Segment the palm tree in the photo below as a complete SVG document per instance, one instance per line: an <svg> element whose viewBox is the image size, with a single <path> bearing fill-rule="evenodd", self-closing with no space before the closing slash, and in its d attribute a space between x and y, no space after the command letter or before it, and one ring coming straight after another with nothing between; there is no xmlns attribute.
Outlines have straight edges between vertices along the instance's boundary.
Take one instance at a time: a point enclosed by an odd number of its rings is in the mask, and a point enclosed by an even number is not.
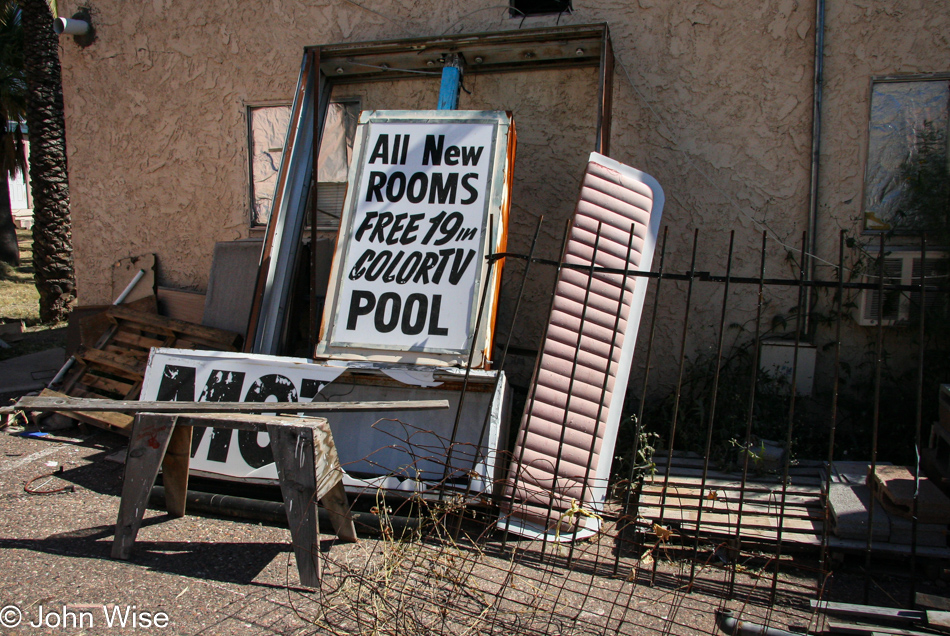
<svg viewBox="0 0 950 636"><path fill-rule="evenodd" d="M19 252L9 195L8 178L18 173L25 174L26 168L23 137L20 123L25 116L26 104L26 88L23 71L23 42L20 9L15 2L5 0L0 3L0 261L19 266Z"/></svg>
<svg viewBox="0 0 950 636"><path fill-rule="evenodd" d="M46 0L19 0L22 13L24 68L27 87L27 102L26 119L30 136L30 173L34 204L33 249L34 280L40 297L40 320L46 324L65 320L75 299L75 283L70 221L63 99L57 37L52 30L53 15Z"/></svg>

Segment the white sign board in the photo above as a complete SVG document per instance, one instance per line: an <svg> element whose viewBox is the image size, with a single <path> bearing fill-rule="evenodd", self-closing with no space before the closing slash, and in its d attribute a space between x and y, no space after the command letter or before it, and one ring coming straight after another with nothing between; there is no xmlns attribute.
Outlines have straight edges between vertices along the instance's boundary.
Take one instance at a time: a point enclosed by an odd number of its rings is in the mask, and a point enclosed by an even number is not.
<svg viewBox="0 0 950 636"><path fill-rule="evenodd" d="M478 299L487 274L486 254L503 242L508 200L508 138L510 121L505 113L454 111L367 111L360 117L350 181L327 302L329 310L318 354L329 354L350 349L444 353L467 356L474 334ZM493 214L492 235L488 237L489 219Z"/></svg>
<svg viewBox="0 0 950 636"><path fill-rule="evenodd" d="M452 456L453 476L465 476L463 487L473 492L490 491L496 478L496 458L507 437L509 395L504 375L499 372L361 362L321 364L304 359L240 353L153 348L150 354L139 399L151 401L262 402L449 400L450 410L377 412L341 411L319 414L328 420L344 472L344 483L347 487L402 490L416 488L418 478L434 482L442 480L445 458L432 449L445 448L454 429L457 445ZM190 469L196 474L253 482L277 480L267 433L224 429L194 428ZM453 416L461 401L460 381L467 373L471 383L457 431ZM348 369L359 374L357 381L344 375ZM476 389L494 386L494 391Z"/></svg>

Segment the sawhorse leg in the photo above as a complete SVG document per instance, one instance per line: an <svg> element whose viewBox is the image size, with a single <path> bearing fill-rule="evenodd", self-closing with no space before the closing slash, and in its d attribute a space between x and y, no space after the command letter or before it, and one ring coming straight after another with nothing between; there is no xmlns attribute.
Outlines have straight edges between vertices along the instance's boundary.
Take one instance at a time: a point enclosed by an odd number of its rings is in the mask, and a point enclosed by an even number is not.
<svg viewBox="0 0 950 636"><path fill-rule="evenodd" d="M149 495L156 479L175 427L177 416L147 413L140 413L135 418L125 466L125 474L114 540L111 553L113 558L128 559L145 512Z"/></svg>

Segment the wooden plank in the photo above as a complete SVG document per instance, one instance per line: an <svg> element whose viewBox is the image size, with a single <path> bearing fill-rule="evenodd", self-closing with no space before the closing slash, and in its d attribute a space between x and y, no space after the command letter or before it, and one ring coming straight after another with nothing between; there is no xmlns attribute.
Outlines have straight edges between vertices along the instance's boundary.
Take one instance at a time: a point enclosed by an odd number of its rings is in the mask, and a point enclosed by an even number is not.
<svg viewBox="0 0 950 636"><path fill-rule="evenodd" d="M172 434L162 463L163 485L164 483L166 508L169 514L174 517L183 517L186 510L187 493L192 436L192 426L176 425Z"/></svg>
<svg viewBox="0 0 950 636"><path fill-rule="evenodd" d="M934 636L932 633L886 626L876 625L842 623L835 621L827 621L827 628L831 633L848 634L859 636Z"/></svg>
<svg viewBox="0 0 950 636"><path fill-rule="evenodd" d="M157 293L159 311L164 317L196 324L200 324L203 319L205 300L205 294L198 292L158 286Z"/></svg>
<svg viewBox="0 0 950 636"><path fill-rule="evenodd" d="M823 523L819 520L811 521L786 517L782 525L783 533L795 533L818 534L822 532ZM667 506L662 519L662 523L685 524L695 527L697 516L697 512L695 508L686 509ZM778 514L770 516L750 518L743 515L742 526L743 531L750 529L777 531L779 524ZM723 514L710 511L703 509L701 522L703 526L736 527L737 515ZM638 513L643 517L649 519L659 519L659 507L642 509Z"/></svg>
<svg viewBox="0 0 950 636"><path fill-rule="evenodd" d="M154 484L174 426L175 416L145 413L137 416L134 424L126 461L122 493L111 554L114 559L128 559L143 518L150 492Z"/></svg>
<svg viewBox="0 0 950 636"><path fill-rule="evenodd" d="M113 341L127 345L137 347L144 349L146 356L151 347L161 347L165 345L164 340L143 336L121 328L113 337Z"/></svg>
<svg viewBox="0 0 950 636"><path fill-rule="evenodd" d="M116 375L122 376L135 381L141 380L144 372L144 363L128 356L96 349L88 349L77 352L76 357L88 365L97 365L105 368Z"/></svg>
<svg viewBox="0 0 950 636"><path fill-rule="evenodd" d="M943 611L950 611L950 598L943 597L917 592L915 598L916 605L927 609L933 609Z"/></svg>
<svg viewBox="0 0 950 636"><path fill-rule="evenodd" d="M706 483L707 489L711 489L731 491L741 491L741 481L737 481L731 478L725 479L710 477ZM749 480L746 485L746 492L773 493L781 493L782 489L781 484ZM701 478L684 475L671 475L669 479L669 485L680 487L699 487L703 484ZM810 485L800 485L794 482L787 486L786 494L818 495L820 491L820 484ZM654 487L662 487L665 476L658 474L651 477L644 483Z"/></svg>
<svg viewBox="0 0 950 636"><path fill-rule="evenodd" d="M109 316L118 321L126 321L145 326L173 332L181 336L187 336L197 341L211 345L231 346L234 351L235 343L240 340L241 335L235 333L160 316L127 310L119 306L108 310Z"/></svg>
<svg viewBox="0 0 950 636"><path fill-rule="evenodd" d="M357 542L358 539L342 479L319 499L321 503L327 510L335 533L340 540L348 542Z"/></svg>
<svg viewBox="0 0 950 636"><path fill-rule="evenodd" d="M318 517L316 507L316 464L320 462L314 457L313 430L304 428L269 425L267 429L278 475L284 506L288 521L301 584L309 587L318 588L320 584L319 539Z"/></svg>
<svg viewBox="0 0 950 636"><path fill-rule="evenodd" d="M314 413L347 411L387 411L449 409L448 400L429 400L342 402L273 402L269 403L251 402L168 402L121 400L92 400L70 397L56 397L24 396L17 403L17 407L25 410L52 411L67 409L78 412L91 410L134 413L135 412L210 414L225 413L252 413L299 412Z"/></svg>
<svg viewBox="0 0 950 636"><path fill-rule="evenodd" d="M112 378L102 376L90 371L82 376L80 383L88 388L93 389L112 392L125 397L134 385L134 382L122 381Z"/></svg>
<svg viewBox="0 0 950 636"><path fill-rule="evenodd" d="M866 605L810 600L810 606L819 612L829 614L857 618L903 622L926 621L926 613L918 610L910 610Z"/></svg>
<svg viewBox="0 0 950 636"><path fill-rule="evenodd" d="M55 412L57 412L81 422L87 424L108 430L112 430L127 436L131 433L133 417L124 413L115 412L87 411L77 412L65 410ZM44 389L40 394L41 397L68 397L64 394L48 389Z"/></svg>
<svg viewBox="0 0 950 636"><path fill-rule="evenodd" d="M926 610L927 627L944 632L950 632L950 612L946 611Z"/></svg>

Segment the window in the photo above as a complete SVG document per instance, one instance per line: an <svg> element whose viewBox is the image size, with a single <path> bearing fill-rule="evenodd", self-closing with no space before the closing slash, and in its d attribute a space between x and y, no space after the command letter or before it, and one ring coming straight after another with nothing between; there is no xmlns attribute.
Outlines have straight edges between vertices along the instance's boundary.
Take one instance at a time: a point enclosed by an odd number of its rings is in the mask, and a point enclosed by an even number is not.
<svg viewBox="0 0 950 636"><path fill-rule="evenodd" d="M919 291L904 292L885 289L883 302L880 302L881 293L877 290L862 289L859 301L859 324L863 326L874 326L882 319L884 325L888 326L915 320L919 315L921 296ZM920 285L922 260L920 251L907 251L888 254L884 257L884 285ZM925 264L924 280L928 285L924 300L928 312L932 312L942 305L946 305L946 294L936 291L937 287L944 286L949 282L947 253L928 251ZM870 275L866 277L866 282L877 283L878 265L872 262L869 269ZM930 294L931 284L934 291Z"/></svg>
<svg viewBox="0 0 950 636"><path fill-rule="evenodd" d="M926 231L944 243L950 233L948 198L950 191L947 144L950 101L950 78L924 79L879 80L872 84L871 93L868 155L865 180L864 213L866 230Z"/></svg>
<svg viewBox="0 0 950 636"><path fill-rule="evenodd" d="M512 17L522 17L534 15L557 14L566 12L571 13L571 0L512 0L510 5L512 9L510 13Z"/></svg>
<svg viewBox="0 0 950 636"><path fill-rule="evenodd" d="M269 220L276 187L278 174L291 115L291 107L288 103L279 105L253 106L248 108L250 175L251 226L256 227L265 226ZM343 207L348 169L360 107L359 101L341 101L329 104L326 124L318 161L318 230L336 230Z"/></svg>

